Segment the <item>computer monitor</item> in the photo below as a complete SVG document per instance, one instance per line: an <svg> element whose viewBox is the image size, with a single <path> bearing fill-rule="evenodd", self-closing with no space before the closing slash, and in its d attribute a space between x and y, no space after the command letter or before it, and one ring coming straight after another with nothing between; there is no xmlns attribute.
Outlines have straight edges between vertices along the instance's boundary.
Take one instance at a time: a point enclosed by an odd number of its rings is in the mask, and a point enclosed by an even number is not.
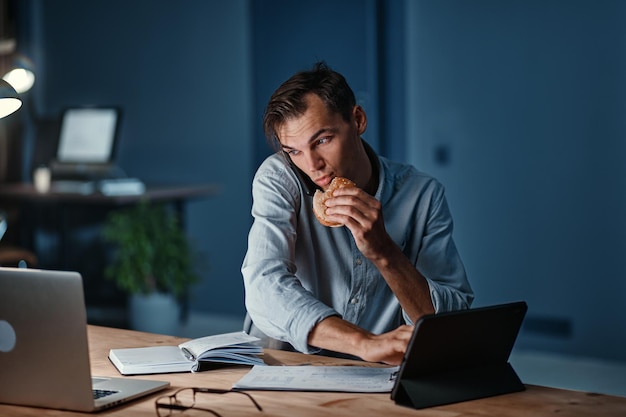
<svg viewBox="0 0 626 417"><path fill-rule="evenodd" d="M117 141L117 134L120 114L119 109L112 107L85 107L81 108L67 108L63 114L59 139L56 155L56 162L66 164L106 164L112 162Z"/></svg>

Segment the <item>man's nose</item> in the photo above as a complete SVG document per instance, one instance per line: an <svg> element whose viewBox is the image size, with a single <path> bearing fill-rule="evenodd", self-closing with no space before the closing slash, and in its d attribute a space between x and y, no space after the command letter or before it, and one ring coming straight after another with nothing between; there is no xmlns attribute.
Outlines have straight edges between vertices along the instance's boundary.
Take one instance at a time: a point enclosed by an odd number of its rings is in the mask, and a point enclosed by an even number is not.
<svg viewBox="0 0 626 417"><path fill-rule="evenodd" d="M307 154L307 164L309 171L314 172L312 171L317 171L324 167L324 162L322 157L317 153L315 152L311 152Z"/></svg>

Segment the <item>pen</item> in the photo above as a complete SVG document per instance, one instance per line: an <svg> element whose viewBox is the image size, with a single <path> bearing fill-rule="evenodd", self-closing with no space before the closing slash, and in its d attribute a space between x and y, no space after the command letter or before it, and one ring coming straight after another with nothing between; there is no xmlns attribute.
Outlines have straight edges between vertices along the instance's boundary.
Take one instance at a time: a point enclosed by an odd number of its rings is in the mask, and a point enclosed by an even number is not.
<svg viewBox="0 0 626 417"><path fill-rule="evenodd" d="M187 349L183 347L181 349L186 358L191 361L195 361L195 356Z"/></svg>

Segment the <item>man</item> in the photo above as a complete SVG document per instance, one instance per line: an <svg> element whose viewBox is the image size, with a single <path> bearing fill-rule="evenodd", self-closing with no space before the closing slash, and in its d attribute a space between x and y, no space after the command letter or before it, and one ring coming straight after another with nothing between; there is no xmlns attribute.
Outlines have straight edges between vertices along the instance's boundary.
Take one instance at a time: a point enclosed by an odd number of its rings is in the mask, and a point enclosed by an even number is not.
<svg viewBox="0 0 626 417"><path fill-rule="evenodd" d="M360 136L366 131L367 119L364 109L356 103L353 92L342 75L319 63L311 70L295 74L275 91L266 108L264 126L267 138L278 150L259 167L253 182L253 223L249 235L249 246L242 268L248 314L244 330L255 335L288 343L300 352L348 354L369 361L399 364L407 347L415 321L425 314L467 308L471 305L473 294L452 237L452 221L441 184L410 166L396 163L377 155ZM312 209L312 194L316 188L326 189L334 177L346 177L358 187L336 190L326 204L326 217L344 227L330 228L318 223Z"/></svg>

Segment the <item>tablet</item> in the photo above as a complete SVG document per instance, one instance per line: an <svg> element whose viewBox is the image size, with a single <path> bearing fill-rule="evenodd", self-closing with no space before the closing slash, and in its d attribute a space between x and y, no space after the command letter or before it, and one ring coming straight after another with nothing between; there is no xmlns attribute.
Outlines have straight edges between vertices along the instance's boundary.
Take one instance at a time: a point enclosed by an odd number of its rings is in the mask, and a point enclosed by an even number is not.
<svg viewBox="0 0 626 417"><path fill-rule="evenodd" d="M423 408L469 400L524 390L525 388L510 364L509 357L520 329L527 310L527 304L522 301L511 303L423 316L416 324L414 331L396 378L391 397L397 404L415 408Z"/></svg>

